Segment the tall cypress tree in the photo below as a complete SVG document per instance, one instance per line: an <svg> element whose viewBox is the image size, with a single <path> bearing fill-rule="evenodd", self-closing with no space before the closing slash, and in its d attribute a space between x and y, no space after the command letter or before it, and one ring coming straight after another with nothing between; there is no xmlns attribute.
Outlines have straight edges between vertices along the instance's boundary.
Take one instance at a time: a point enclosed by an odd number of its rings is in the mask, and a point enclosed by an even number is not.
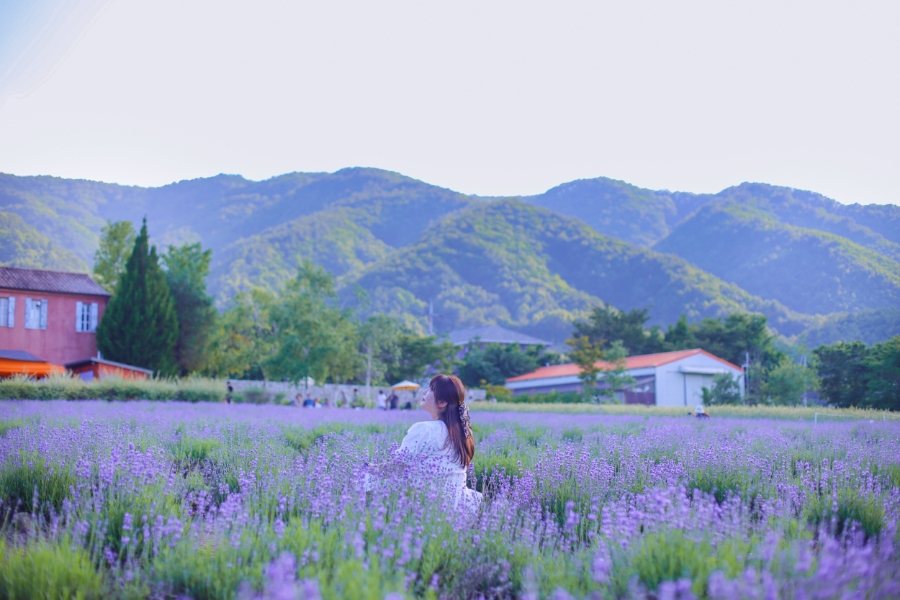
<svg viewBox="0 0 900 600"><path fill-rule="evenodd" d="M167 375L175 373L174 347L178 336L178 324L174 301L166 280L165 274L159 265L155 246L150 247L145 217L139 236L135 240L134 248L119 283L116 296L112 298L97 329L97 347L107 359L155 370L158 374Z"/></svg>

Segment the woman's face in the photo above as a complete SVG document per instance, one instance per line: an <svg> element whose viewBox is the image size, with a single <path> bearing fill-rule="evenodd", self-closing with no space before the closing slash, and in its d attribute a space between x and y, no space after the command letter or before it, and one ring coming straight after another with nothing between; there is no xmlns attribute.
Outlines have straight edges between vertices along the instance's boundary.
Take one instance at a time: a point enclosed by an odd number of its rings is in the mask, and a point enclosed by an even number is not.
<svg viewBox="0 0 900 600"><path fill-rule="evenodd" d="M440 406L436 402L434 394L430 388L427 388L420 402L420 407L428 412L433 419L437 419L440 414L447 404L445 403Z"/></svg>

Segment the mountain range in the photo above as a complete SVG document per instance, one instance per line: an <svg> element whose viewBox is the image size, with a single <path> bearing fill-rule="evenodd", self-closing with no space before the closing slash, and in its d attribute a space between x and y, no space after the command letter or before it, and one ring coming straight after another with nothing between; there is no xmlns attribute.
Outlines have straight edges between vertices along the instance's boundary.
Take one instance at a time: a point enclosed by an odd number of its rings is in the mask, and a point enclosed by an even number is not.
<svg viewBox="0 0 900 600"><path fill-rule="evenodd" d="M147 188L50 177L22 177L0 174L0 264L88 271L105 220L137 222L146 215L153 242L160 246L198 241L214 250L209 289L223 308L235 292L253 285L275 289L295 273L298 261L307 258L336 274L343 302L354 302L364 289L371 308L400 316L412 327L425 331L432 310L435 331L444 333L461 327L498 324L557 342L569 337L572 321L602 302L623 309L651 306L651 323L667 325L685 313L692 319L746 311L766 314L773 329L791 342L826 343L842 339L860 339L872 343L900 332L900 207L893 205L844 205L813 192L748 182L713 194L654 191L603 177L566 183L534 197L490 198L466 195L383 170L350 167L333 173L292 173L259 182L228 174Z"/></svg>

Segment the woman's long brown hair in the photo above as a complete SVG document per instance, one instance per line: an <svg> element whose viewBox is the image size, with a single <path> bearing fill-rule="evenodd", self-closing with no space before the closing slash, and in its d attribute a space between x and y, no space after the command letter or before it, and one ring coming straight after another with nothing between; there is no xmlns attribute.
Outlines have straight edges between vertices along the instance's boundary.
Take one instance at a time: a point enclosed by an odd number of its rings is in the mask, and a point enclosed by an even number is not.
<svg viewBox="0 0 900 600"><path fill-rule="evenodd" d="M471 430L466 433L466 426L460 418L459 406L465 402L465 388L459 378L453 375L437 375L429 382L429 387L433 394L437 405L446 404L438 418L444 422L448 431L448 438L444 447L450 447L463 467L468 467L474 457L475 449L474 440Z"/></svg>

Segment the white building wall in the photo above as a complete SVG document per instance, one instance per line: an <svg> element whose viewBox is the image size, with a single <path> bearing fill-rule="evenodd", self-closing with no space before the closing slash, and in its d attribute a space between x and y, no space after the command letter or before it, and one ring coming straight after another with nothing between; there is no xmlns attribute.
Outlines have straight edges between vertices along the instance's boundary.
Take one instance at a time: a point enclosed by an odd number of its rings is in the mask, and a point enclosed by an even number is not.
<svg viewBox="0 0 900 600"><path fill-rule="evenodd" d="M732 368L719 361L702 354L697 354L656 368L656 404L662 406L684 406L690 408L702 403L702 387L712 387L714 373L684 373L694 369L701 370L728 371L743 384L741 369Z"/></svg>

